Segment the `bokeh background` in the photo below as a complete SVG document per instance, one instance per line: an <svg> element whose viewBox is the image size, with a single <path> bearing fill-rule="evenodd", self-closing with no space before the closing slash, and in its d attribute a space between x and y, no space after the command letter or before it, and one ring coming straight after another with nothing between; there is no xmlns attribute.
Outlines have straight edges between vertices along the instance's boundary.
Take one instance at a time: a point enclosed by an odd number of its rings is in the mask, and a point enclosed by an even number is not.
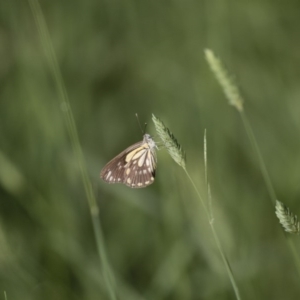
<svg viewBox="0 0 300 300"><path fill-rule="evenodd" d="M108 160L130 145L142 139L142 134L135 117L138 112L141 123L148 122L147 132L156 136L151 119L152 112L171 129L187 153L187 167L201 192L205 195L203 152L203 135L206 128L208 148L208 170L215 226L239 287L242 299L300 299L299 269L288 245L290 238L299 254L299 236L290 236L286 239L278 222L254 152L237 111L229 105L204 58L204 49L211 48L235 76L245 100L245 111L253 129L277 196L296 213L300 214L300 83L300 6L298 1L243 0L157 1L53 1L40 2L50 34L51 40L70 102L91 184L100 209L100 217L107 256L115 278L118 299L134 300L231 299L235 298L228 276L212 236L208 221L190 183L182 170L173 162L164 149L158 150L158 164L156 182L147 188L135 190L122 185L107 185L99 179L100 170ZM110 299L103 275L103 266L98 255L90 214L78 164L67 130L61 100L28 1L13 0L0 2L0 299L4 299L4 290L8 299Z"/></svg>

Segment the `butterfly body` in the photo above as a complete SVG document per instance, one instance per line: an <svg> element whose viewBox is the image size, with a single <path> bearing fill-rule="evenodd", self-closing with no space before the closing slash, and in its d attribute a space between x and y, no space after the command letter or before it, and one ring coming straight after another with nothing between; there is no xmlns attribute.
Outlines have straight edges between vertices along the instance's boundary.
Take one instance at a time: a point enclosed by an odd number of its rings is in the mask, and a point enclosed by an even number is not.
<svg viewBox="0 0 300 300"><path fill-rule="evenodd" d="M154 182L156 166L157 161L156 156L155 148L157 148L156 144L149 134L145 134L142 141L135 144L129 147L122 152L105 165L100 174L100 176L105 182L110 183L122 183L132 188L142 188L148 186Z"/></svg>

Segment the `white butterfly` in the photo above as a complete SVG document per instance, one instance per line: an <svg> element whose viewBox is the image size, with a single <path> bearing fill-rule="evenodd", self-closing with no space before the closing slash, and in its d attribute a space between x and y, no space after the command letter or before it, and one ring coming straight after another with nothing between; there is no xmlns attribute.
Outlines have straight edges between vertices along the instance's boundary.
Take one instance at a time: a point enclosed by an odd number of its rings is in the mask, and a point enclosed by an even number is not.
<svg viewBox="0 0 300 300"><path fill-rule="evenodd" d="M145 134L143 137L143 140L129 147L122 152L105 165L100 174L100 176L105 182L110 183L123 183L132 188L142 188L148 186L154 182L156 166L157 164L156 153L155 148L157 148L156 144L149 134Z"/></svg>

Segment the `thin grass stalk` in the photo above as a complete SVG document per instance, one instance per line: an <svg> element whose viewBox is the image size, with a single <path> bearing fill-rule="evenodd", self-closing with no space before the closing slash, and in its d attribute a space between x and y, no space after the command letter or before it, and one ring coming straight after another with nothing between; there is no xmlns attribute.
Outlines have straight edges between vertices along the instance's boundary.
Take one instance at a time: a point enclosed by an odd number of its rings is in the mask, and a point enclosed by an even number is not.
<svg viewBox="0 0 300 300"><path fill-rule="evenodd" d="M50 68L58 90L58 94L61 102L64 119L65 119L72 146L79 166L80 172L86 195L90 211L94 232L99 258L102 265L104 279L109 293L110 299L116 300L115 282L106 253L103 235L100 222L99 209L93 192L92 187L87 171L86 166L79 139L76 125L71 108L69 99L53 47L43 13L40 7L38 0L28 0L40 37L47 59Z"/></svg>
<svg viewBox="0 0 300 300"><path fill-rule="evenodd" d="M210 221L209 223L211 227L213 234L214 238L220 253L227 272L234 290L237 299L241 299L240 296L239 290L236 283L233 273L228 260L222 248L221 244L214 226L214 220L212 203L212 199L210 186L208 180L208 160L207 141L206 130L205 128L204 139L204 162L205 174L207 189L207 194L209 209L209 215Z"/></svg>
<svg viewBox="0 0 300 300"><path fill-rule="evenodd" d="M299 276L300 274L300 262L299 253L294 243L294 240L292 239L287 238L286 234L285 233L286 240L288 244L293 256L297 266L296 270L297 269Z"/></svg>
<svg viewBox="0 0 300 300"><path fill-rule="evenodd" d="M237 300L241 299L238 287L234 278L232 270L223 250L217 233L214 227L213 219L210 213L208 208L205 203L202 196L193 180L188 172L186 168L186 156L185 152L171 131L166 127L162 121L153 115L152 114L152 119L154 123L156 131L170 155L173 159L184 171L191 183L202 205L206 215L212 231L215 242L219 251L224 264L231 283ZM207 167L207 153L205 153L205 164ZM205 143L205 148L204 152L206 152L206 141ZM205 170L206 174L207 174L207 169ZM206 135L204 139L206 140Z"/></svg>
<svg viewBox="0 0 300 300"><path fill-rule="evenodd" d="M276 201L277 197L273 186L268 172L261 153L255 137L254 133L250 124L246 116L244 111L239 111L242 121L247 133L248 137L255 152L256 153L259 164L263 178L267 188L270 198L272 202L272 206L276 205Z"/></svg>
<svg viewBox="0 0 300 300"><path fill-rule="evenodd" d="M208 173L207 169L208 171L207 164L207 141L206 134L206 130L205 128L204 135L204 161L205 177L205 183L208 187Z"/></svg>
<svg viewBox="0 0 300 300"><path fill-rule="evenodd" d="M200 200L208 219L209 224L213 234L214 239L224 264L231 283L236 297L236 299L240 300L241 298L239 290L236 282L229 262L222 247L217 233L215 229L213 219L208 209L205 204L203 199L198 189L187 170L185 168L184 170L186 174L193 186Z"/></svg>
<svg viewBox="0 0 300 300"><path fill-rule="evenodd" d="M233 79L233 76L230 75L223 65L220 59L218 59L210 49L206 49L205 54L207 61L212 71L220 85L225 95L228 100L230 105L234 106L240 114L242 121L247 133L249 139L258 159L260 168L272 202L273 207L276 203L276 194L266 167L259 148L254 134L251 126L244 112L244 101L236 84Z"/></svg>
<svg viewBox="0 0 300 300"><path fill-rule="evenodd" d="M220 60L216 57L212 51L208 49L205 50L205 55L208 63L217 80L222 88L231 105L235 106L240 115L248 137L256 155L258 159L260 169L269 194L270 199L274 208L276 201L277 197L263 158L250 123L247 118L244 112L243 102L244 102L235 83L231 79ZM300 258L298 253L292 240L288 239L286 234L283 230L284 235L292 253L293 257L296 262L298 274L300 275ZM232 90L236 93L228 93L228 91Z"/></svg>

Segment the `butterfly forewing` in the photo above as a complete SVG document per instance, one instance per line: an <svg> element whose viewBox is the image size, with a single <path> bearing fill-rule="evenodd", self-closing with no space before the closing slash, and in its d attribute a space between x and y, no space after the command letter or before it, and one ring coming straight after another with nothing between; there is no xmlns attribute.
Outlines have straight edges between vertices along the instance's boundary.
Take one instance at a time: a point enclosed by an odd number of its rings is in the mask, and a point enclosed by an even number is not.
<svg viewBox="0 0 300 300"><path fill-rule="evenodd" d="M148 134L145 134L143 141L137 143L131 146L122 152L108 163L101 172L100 177L105 181L109 183L123 183L132 188L140 188L145 187L149 185L154 182L156 163L155 143Z"/></svg>

